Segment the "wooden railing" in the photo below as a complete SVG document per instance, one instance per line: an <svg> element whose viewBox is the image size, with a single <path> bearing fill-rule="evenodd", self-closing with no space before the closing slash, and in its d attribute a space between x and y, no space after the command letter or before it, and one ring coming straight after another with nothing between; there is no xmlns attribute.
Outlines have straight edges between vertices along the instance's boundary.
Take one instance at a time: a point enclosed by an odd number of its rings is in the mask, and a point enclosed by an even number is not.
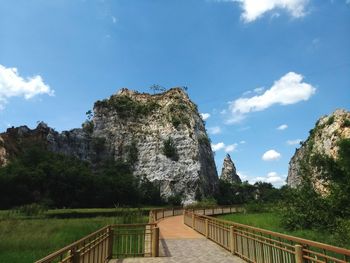
<svg viewBox="0 0 350 263"><path fill-rule="evenodd" d="M350 250L345 249L295 237L253 227L228 221L222 220L207 216L211 212L205 209L201 216L196 211L188 210L184 211L184 223L218 244L232 253L239 256L249 262L264 263L300 263L304 262L317 263L345 263L350 262ZM218 214L220 211L215 210L212 214Z"/></svg>
<svg viewBox="0 0 350 263"><path fill-rule="evenodd" d="M180 215L183 215L184 211L185 210L181 207L176 207L172 208L166 208L156 209L150 210L149 217L149 223L154 223L161 219L168 217Z"/></svg>
<svg viewBox="0 0 350 263"><path fill-rule="evenodd" d="M159 236L159 230L156 224L134 224L130 225L111 225L104 227L97 231L61 249L36 262L37 263L82 263L86 262L97 263L105 263L108 259L117 258L144 256L158 256Z"/></svg>

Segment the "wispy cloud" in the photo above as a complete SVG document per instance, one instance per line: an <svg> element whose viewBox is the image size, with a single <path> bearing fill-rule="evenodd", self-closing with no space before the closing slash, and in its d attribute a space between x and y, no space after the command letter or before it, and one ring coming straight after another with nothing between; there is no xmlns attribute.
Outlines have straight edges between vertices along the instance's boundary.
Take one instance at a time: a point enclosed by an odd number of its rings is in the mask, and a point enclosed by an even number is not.
<svg viewBox="0 0 350 263"><path fill-rule="evenodd" d="M218 151L225 148L225 144L222 142L220 142L216 144L211 144L211 147L213 151Z"/></svg>
<svg viewBox="0 0 350 263"><path fill-rule="evenodd" d="M285 142L289 145L299 145L302 140L300 139L297 139L293 140L287 140L287 142Z"/></svg>
<svg viewBox="0 0 350 263"><path fill-rule="evenodd" d="M213 126L215 127L210 127L208 128L208 132L213 135L220 134L221 132L221 128L218 126Z"/></svg>
<svg viewBox="0 0 350 263"><path fill-rule="evenodd" d="M117 23L117 18L113 16L111 16L111 17L113 24Z"/></svg>
<svg viewBox="0 0 350 263"><path fill-rule="evenodd" d="M277 130L284 130L288 128L288 125L287 124L284 124L280 125L278 128L277 126Z"/></svg>
<svg viewBox="0 0 350 263"><path fill-rule="evenodd" d="M201 118L205 121L206 120L211 116L209 113L200 113Z"/></svg>
<svg viewBox="0 0 350 263"><path fill-rule="evenodd" d="M280 159L281 155L280 153L273 149L267 151L263 154L262 159L262 160L267 161L272 161Z"/></svg>
<svg viewBox="0 0 350 263"><path fill-rule="evenodd" d="M7 68L0 64L0 110L4 108L9 98L14 97L23 97L27 100L32 98L38 95L45 94L50 96L54 96L54 91L45 83L40 75L29 77L25 79L19 75L17 68Z"/></svg>
<svg viewBox="0 0 350 263"><path fill-rule="evenodd" d="M235 151L238 145L239 144L236 143L228 145L225 147L225 152L229 153Z"/></svg>
<svg viewBox="0 0 350 263"><path fill-rule="evenodd" d="M272 11L279 10L284 10L294 18L299 18L305 16L306 12L306 7L309 1L310 0L215 0L218 2L231 2L238 3L243 10L241 17L243 21L247 23L252 22L260 18L265 14Z"/></svg>
<svg viewBox="0 0 350 263"><path fill-rule="evenodd" d="M253 112L262 111L274 105L289 105L297 103L301 101L306 101L316 92L316 88L315 88L310 84L303 82L303 76L299 74L293 72L289 72L280 78L279 80L275 81L271 88L265 91L263 94L254 96L249 98L242 97L233 101L229 103L229 111L230 116L226 123L230 124L239 122L245 118L247 114Z"/></svg>
<svg viewBox="0 0 350 263"><path fill-rule="evenodd" d="M285 184L286 183L285 180L286 176L284 175L279 175L278 173L274 172L270 172L265 176L261 176L253 178L250 181L250 183L254 183L260 181L270 183L277 187L279 187Z"/></svg>
<svg viewBox="0 0 350 263"><path fill-rule="evenodd" d="M238 145L237 143L226 145L226 144L222 142L218 142L220 143L212 144L211 145L212 150L216 152L216 151L223 150L228 153L231 152L235 151Z"/></svg>

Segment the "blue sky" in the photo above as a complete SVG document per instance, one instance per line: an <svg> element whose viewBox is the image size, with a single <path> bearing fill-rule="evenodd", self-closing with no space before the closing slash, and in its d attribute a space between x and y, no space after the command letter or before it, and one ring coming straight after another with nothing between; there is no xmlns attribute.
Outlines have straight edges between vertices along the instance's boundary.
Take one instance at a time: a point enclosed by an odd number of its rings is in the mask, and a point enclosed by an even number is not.
<svg viewBox="0 0 350 263"><path fill-rule="evenodd" d="M0 131L5 131L8 126L27 125L34 128L41 119L59 131L79 127L84 120L86 111L92 108L94 101L108 97L122 87L148 92L151 85L156 84L166 87L187 86L190 97L199 107L201 113L206 113L206 124L212 141L219 175L224 155L229 152L244 180L264 180L281 186L287 174L289 161L295 150L297 141L306 139L309 131L320 116L331 113L338 108L350 109L350 0L188 0L25 0L0 0Z"/></svg>

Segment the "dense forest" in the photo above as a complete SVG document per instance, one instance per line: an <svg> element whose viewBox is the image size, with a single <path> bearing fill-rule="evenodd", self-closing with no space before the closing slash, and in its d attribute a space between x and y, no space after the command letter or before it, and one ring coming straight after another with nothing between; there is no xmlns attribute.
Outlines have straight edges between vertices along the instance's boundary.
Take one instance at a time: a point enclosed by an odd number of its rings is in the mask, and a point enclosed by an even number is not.
<svg viewBox="0 0 350 263"><path fill-rule="evenodd" d="M151 182L145 176L141 178L132 175L132 165L127 161L104 161L93 167L88 163L75 158L47 151L43 145L32 145L27 147L17 158L4 167L0 168L0 209L9 209L35 203L48 208L107 207L124 206L163 205L180 205L182 200L181 192L165 199L161 194L159 181ZM203 199L200 194L196 195L198 205L222 205L237 204L246 205L249 209L259 211L266 209L278 210L282 214L284 226L288 229L340 229L345 233L350 233L350 206L350 139L344 139L339 142L338 158L336 160L329 157L316 154L312 157L312 164L319 169L321 179L327 183L327 194L321 193L314 189L309 167L305 165L302 170L302 184L296 189L285 186L279 189L274 188L271 183L257 182L252 185L246 181L239 184L220 180L216 194L210 198Z"/></svg>

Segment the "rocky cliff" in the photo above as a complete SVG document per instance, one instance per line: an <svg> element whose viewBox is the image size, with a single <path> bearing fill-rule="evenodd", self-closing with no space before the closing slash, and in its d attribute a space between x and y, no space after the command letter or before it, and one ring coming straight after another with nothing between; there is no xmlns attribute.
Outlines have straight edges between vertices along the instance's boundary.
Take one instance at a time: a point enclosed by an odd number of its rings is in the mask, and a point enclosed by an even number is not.
<svg viewBox="0 0 350 263"><path fill-rule="evenodd" d="M221 179L231 183L241 183L241 180L239 176L236 171L236 168L229 154L227 154L224 160L221 175Z"/></svg>
<svg viewBox="0 0 350 263"><path fill-rule="evenodd" d="M289 168L287 180L287 184L292 187L295 187L300 184L304 166L308 167L312 175L312 181L315 187L321 192L327 191L327 182L318 179L317 167L314 167L310 160L313 155L318 154L325 155L337 159L338 147L338 143L340 139L350 138L350 112L340 109L327 116L321 117L316 123L315 127L311 130L308 138L294 154L289 163Z"/></svg>
<svg viewBox="0 0 350 263"><path fill-rule="evenodd" d="M110 158L127 162L132 165L135 176L145 176L152 181L157 180L160 184L162 194L166 197L177 194L182 194L185 203L193 201L196 195L206 196L216 192L218 178L213 155L205 128L196 106L181 88L173 88L163 93L152 95L124 89L107 99L94 103L93 117L84 123L83 128L59 133L41 122L36 129L32 130L25 126L8 129L6 133L0 134L0 165L4 165L20 151L27 141L35 141L45 144L51 151L75 156L82 160L88 161L95 165L101 161Z"/></svg>

